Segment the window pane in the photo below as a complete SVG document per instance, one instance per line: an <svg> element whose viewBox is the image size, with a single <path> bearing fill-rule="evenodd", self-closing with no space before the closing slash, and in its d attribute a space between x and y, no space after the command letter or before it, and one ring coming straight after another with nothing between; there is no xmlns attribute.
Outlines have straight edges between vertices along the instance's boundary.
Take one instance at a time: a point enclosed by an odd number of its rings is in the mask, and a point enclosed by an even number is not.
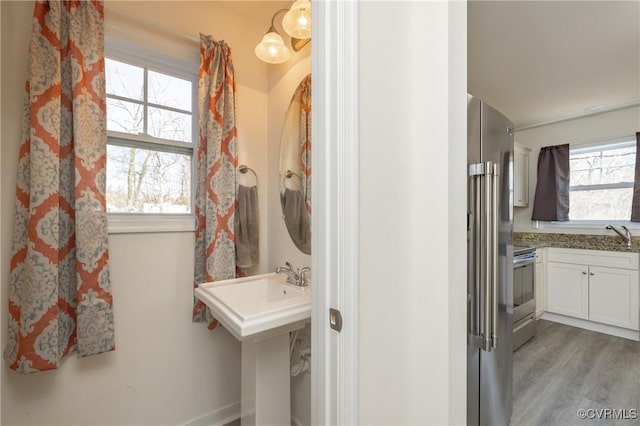
<svg viewBox="0 0 640 426"><path fill-rule="evenodd" d="M137 100L143 100L144 90L144 73L143 68L131 65L106 58L105 61L106 83L106 90L107 94L115 95Z"/></svg>
<svg viewBox="0 0 640 426"><path fill-rule="evenodd" d="M635 148L624 148L620 149L616 149L603 151L602 163L602 167L608 167L626 165L634 165L635 161Z"/></svg>
<svg viewBox="0 0 640 426"><path fill-rule="evenodd" d="M601 169L594 169L592 170L571 171L570 176L570 186L587 185L601 184Z"/></svg>
<svg viewBox="0 0 640 426"><path fill-rule="evenodd" d="M576 154L570 155L570 170L586 170L600 167L600 151L574 155Z"/></svg>
<svg viewBox="0 0 640 426"><path fill-rule="evenodd" d="M161 152L137 148L107 145L107 211L125 213L191 213L191 156L181 154Z"/></svg>
<svg viewBox="0 0 640 426"><path fill-rule="evenodd" d="M143 132L143 123L144 109L142 105L130 102L107 98L107 130L115 131L133 134L138 134Z"/></svg>
<svg viewBox="0 0 640 426"><path fill-rule="evenodd" d="M149 70L148 74L149 102L165 106L176 108L187 111L192 111L192 83L189 81L166 75Z"/></svg>
<svg viewBox="0 0 640 426"><path fill-rule="evenodd" d="M614 189L583 191L571 191L570 196L570 208L569 212L570 220L629 220L631 212L631 205L633 190L632 188L623 188L621 189Z"/></svg>
<svg viewBox="0 0 640 426"><path fill-rule="evenodd" d="M633 165L629 165L631 166L626 166L606 168L602 170L602 183L605 184L625 182L634 182L634 177L635 169Z"/></svg>
<svg viewBox="0 0 640 426"><path fill-rule="evenodd" d="M184 114L158 108L149 107L148 110L149 117L148 130L149 135L160 138L188 142L192 142L192 116L189 114Z"/></svg>

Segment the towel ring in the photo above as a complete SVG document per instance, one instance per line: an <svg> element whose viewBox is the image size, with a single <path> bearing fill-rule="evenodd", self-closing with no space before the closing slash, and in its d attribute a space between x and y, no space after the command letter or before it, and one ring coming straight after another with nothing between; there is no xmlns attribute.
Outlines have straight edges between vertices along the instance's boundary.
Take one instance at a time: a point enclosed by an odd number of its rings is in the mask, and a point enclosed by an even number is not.
<svg viewBox="0 0 640 426"><path fill-rule="evenodd" d="M300 182L301 188L305 188L304 182L304 181L301 175L292 171L288 169L283 173L283 185L285 179L290 179L294 177L294 176L298 178ZM306 189L305 189L305 193L306 193Z"/></svg>
<svg viewBox="0 0 640 426"><path fill-rule="evenodd" d="M284 174L285 178L291 178L294 176L298 177L298 180L299 178L301 182L303 181L302 177L298 174L288 169L287 169Z"/></svg>
<svg viewBox="0 0 640 426"><path fill-rule="evenodd" d="M240 165L238 168L238 169L242 174L246 174L250 170L253 174L256 180L256 186L258 186L258 182L259 184L257 173L251 168L245 165Z"/></svg>

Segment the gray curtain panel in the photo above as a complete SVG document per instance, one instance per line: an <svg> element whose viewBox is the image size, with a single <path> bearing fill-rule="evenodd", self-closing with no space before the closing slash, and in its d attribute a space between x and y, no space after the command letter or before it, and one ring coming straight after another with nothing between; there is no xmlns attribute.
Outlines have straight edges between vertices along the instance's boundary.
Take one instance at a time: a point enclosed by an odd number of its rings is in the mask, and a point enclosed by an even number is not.
<svg viewBox="0 0 640 426"><path fill-rule="evenodd" d="M569 144L551 146L541 148L538 159L538 173L532 217L532 220L551 221L569 221L569 194L570 178L569 155Z"/></svg>
<svg viewBox="0 0 640 426"><path fill-rule="evenodd" d="M636 157L635 168L634 187L632 203L631 221L640 222L640 132L636 132Z"/></svg>

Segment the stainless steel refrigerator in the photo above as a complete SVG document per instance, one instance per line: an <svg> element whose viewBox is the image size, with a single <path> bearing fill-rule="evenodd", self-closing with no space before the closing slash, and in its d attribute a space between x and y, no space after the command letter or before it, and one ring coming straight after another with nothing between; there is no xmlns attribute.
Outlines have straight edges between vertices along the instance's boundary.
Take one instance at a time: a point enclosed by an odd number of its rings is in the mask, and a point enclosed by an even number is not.
<svg viewBox="0 0 640 426"><path fill-rule="evenodd" d="M468 95L468 235L467 239L468 299L467 424L472 425L508 425L512 411L513 264L512 228L513 160L513 125L505 116L481 100Z"/></svg>

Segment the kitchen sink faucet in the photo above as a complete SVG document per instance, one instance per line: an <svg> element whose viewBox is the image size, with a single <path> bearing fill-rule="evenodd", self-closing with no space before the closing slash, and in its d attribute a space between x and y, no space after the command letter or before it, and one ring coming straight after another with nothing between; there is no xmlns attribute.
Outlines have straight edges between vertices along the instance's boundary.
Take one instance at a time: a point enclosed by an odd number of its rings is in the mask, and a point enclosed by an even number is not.
<svg viewBox="0 0 640 426"><path fill-rule="evenodd" d="M615 232L621 237L622 237L628 249L632 248L631 247L631 237L632 237L631 233L628 228L624 225L621 225L621 227L625 232L623 235L617 228L612 225L607 225L605 229L609 230L613 230Z"/></svg>

